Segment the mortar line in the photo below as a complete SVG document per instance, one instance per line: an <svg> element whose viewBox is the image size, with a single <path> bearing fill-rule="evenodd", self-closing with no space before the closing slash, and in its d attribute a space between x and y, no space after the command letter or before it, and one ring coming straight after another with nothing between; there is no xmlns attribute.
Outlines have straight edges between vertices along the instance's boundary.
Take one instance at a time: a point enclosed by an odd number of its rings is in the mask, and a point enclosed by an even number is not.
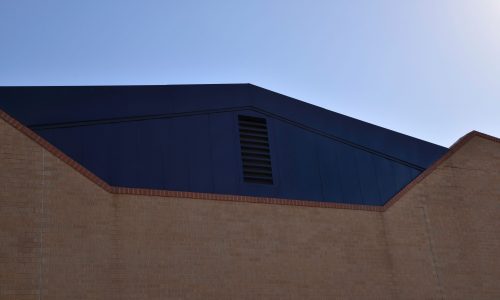
<svg viewBox="0 0 500 300"><path fill-rule="evenodd" d="M424 218L426 231L427 236L429 245L429 249L431 256L431 260L434 273L435 276L438 284L438 290L441 299L444 299L443 293L443 289L440 276L439 277L439 273L437 269L437 260L435 256L434 246L432 241L430 229L430 222L427 211L425 205L419 208L423 209L422 210Z"/></svg>
<svg viewBox="0 0 500 300"><path fill-rule="evenodd" d="M42 184L41 207L41 218L39 236L40 247L39 254L40 258L39 267L39 290L38 299L40 300L42 299L43 271L43 240L44 218L44 209L45 187L45 149L42 149Z"/></svg>

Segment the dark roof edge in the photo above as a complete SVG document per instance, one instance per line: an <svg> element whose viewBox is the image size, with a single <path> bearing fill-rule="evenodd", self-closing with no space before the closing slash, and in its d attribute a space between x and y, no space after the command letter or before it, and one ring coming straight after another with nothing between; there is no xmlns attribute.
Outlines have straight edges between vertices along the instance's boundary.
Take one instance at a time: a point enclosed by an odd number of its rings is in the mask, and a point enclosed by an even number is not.
<svg viewBox="0 0 500 300"><path fill-rule="evenodd" d="M368 122L340 113L336 111L331 110L302 100L270 90L250 83L249 85L266 91L270 93L276 94L287 98L291 100L297 101L306 105L312 106L317 109L330 113L334 113L346 118L368 125L376 127L380 129L386 130L396 134L404 136L408 138L417 140L421 142L426 143L433 145L437 147L447 148L447 147L431 142L403 133L378 125Z"/></svg>
<svg viewBox="0 0 500 300"><path fill-rule="evenodd" d="M0 88L46 88L69 87L76 87L74 88L83 87L150 87L173 86L202 86L225 85L249 85L259 87L255 85L250 83L209 83L189 84L184 84L113 84L105 85L107 84L101 85L90 84L74 85L0 85Z"/></svg>
<svg viewBox="0 0 500 300"><path fill-rule="evenodd" d="M219 97L217 89L226 87L244 100L231 104L224 98L220 104L204 106L200 109L231 109L233 105L254 106L283 119L300 121L301 124L315 131L360 146L399 160L419 171L423 171L448 150L448 148L389 129L332 111L325 108L248 83L210 84L139 85L63 86L65 93L74 93L79 87L94 93L104 89L114 87L125 90L144 87L158 87L157 91L153 89L153 94L157 94L163 91L162 87L175 89L166 89L167 93L175 92L177 86L183 92L185 87L191 87L206 88L215 93L215 97ZM34 114L19 109L13 111L4 106L3 108L32 129L38 130L49 127L72 123L82 124L91 121L97 121L105 123L109 120L116 121L120 119L139 119L149 117L156 117L158 112L146 109L137 111L136 115L130 116L123 112L115 114L106 113L99 109L97 115L74 116L71 112L67 118L53 118L49 120L44 117L47 113L40 113ZM40 92L49 96L58 87L50 86L25 87L0 87L0 92L15 93L25 88L29 93L27 100L32 101L34 97L32 93ZM415 150L410 150L404 153L379 142L389 137L393 140L403 143L410 149L417 149L422 150L418 155ZM376 137L369 138L359 134L363 130L374 133ZM186 111L172 111L172 113L184 114L197 107L188 107ZM303 115L296 113L300 110L305 111ZM283 106L290 108L280 111ZM317 114L317 118L313 118L311 114ZM189 88L184 92L190 92ZM195 90L195 94L201 92Z"/></svg>
<svg viewBox="0 0 500 300"><path fill-rule="evenodd" d="M439 147L447 148L444 146L440 145L403 133L371 123L334 111L325 108L275 91L262 87L252 83L210 83L190 84L186 83L186 84L123 84L97 85L90 84L78 85L16 85L4 86L0 85L0 89L3 88L38 88L42 89L47 88L53 88L64 87L68 88L91 87L97 88L104 87L150 87L173 86L214 86L218 85L239 86L246 86L255 88L284 97L290 100L296 101L302 104L310 106L328 113L333 113L346 118L368 125L372 126L413 139Z"/></svg>

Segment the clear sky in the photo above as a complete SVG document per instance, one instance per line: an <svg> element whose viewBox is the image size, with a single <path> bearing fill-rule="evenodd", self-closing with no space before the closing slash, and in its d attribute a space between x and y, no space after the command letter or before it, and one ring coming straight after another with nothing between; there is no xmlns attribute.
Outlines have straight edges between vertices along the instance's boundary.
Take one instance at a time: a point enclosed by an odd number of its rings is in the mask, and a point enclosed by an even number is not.
<svg viewBox="0 0 500 300"><path fill-rule="evenodd" d="M254 0L171 1L135 0L0 0L0 85L67 85L237 83L247 82L369 122L448 147L460 137L473 129L500 137L500 0L344 0L340 1Z"/></svg>

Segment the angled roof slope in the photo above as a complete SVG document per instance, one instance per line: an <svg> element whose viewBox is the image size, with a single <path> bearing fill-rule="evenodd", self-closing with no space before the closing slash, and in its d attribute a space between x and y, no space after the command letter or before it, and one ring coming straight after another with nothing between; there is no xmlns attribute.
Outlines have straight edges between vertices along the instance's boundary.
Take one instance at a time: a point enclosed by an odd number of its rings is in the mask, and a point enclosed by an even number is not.
<svg viewBox="0 0 500 300"><path fill-rule="evenodd" d="M260 196L314 201L374 205L383 205L407 184L446 152L446 148L429 143L333 112L248 84L225 84L219 85L41 87L0 87L0 108L37 133L112 186L254 196ZM271 159L272 184L258 184L246 182L242 170L242 155L239 138L238 119L240 115L266 119Z"/></svg>

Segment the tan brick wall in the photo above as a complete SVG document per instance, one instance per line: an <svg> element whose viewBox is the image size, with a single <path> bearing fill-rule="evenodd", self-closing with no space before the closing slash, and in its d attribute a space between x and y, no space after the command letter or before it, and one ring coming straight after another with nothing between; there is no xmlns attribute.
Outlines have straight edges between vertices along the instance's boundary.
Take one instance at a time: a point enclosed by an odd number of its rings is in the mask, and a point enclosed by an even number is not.
<svg viewBox="0 0 500 300"><path fill-rule="evenodd" d="M0 299L33 299L39 290L41 255L40 251L41 223L41 201L43 189L43 150L40 146L23 136L15 129L0 120Z"/></svg>
<svg viewBox="0 0 500 300"><path fill-rule="evenodd" d="M398 284L407 288L400 290L405 298L410 292L410 287L414 287L419 292L425 292L418 287L424 279L423 268L417 265L416 260L423 260L427 254L429 263L425 265L428 270L427 284L430 295L433 287L436 296L448 299L500 299L500 143L478 137L474 137L394 205L383 214L387 224L386 230L391 252L396 268ZM408 269L418 267L419 273L407 273ZM408 259L408 252L413 255Z"/></svg>
<svg viewBox="0 0 500 300"><path fill-rule="evenodd" d="M474 138L385 212L292 206L192 199L111 194L93 183L14 128L0 119L0 299L302 299L363 298L370 299L442 299L499 299L500 293L500 144L478 137Z"/></svg>

